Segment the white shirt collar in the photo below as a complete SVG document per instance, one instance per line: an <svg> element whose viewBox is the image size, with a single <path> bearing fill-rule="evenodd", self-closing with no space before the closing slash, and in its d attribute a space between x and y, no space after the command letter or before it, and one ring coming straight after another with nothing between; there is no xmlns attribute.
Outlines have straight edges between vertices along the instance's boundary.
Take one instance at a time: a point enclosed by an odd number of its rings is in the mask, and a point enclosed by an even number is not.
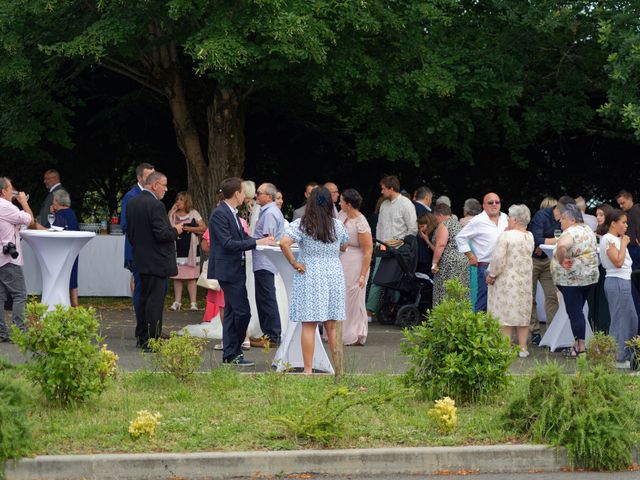
<svg viewBox="0 0 640 480"><path fill-rule="evenodd" d="M61 185L61 183L59 182L57 183L50 188L49 191L50 193L54 191L55 188Z"/></svg>

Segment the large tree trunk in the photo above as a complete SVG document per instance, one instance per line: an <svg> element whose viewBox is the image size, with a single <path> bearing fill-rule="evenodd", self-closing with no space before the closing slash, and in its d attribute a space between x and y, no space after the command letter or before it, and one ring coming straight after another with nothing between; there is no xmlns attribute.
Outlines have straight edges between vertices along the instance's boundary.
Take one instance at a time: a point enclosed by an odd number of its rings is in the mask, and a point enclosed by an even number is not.
<svg viewBox="0 0 640 480"><path fill-rule="evenodd" d="M217 191L223 179L229 176L240 176L244 168L245 150L244 122L245 123L244 107L241 97L234 89L217 89L214 93L213 100L207 110L208 138L208 147L207 162L202 148L199 134L189 109L183 83L178 73L176 73L171 86L169 99L178 146L185 156L188 176L188 190L192 195L195 207L206 220L216 204Z"/></svg>

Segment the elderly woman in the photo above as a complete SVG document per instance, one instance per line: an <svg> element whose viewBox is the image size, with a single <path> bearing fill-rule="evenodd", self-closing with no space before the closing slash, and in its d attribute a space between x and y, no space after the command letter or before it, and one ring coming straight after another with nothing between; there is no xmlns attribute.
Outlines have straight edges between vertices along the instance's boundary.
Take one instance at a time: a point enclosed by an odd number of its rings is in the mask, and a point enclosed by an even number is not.
<svg viewBox="0 0 640 480"><path fill-rule="evenodd" d="M183 224L183 232L176 241L176 249L178 269L178 275L173 276L175 300L170 307L171 310L176 311L181 309L183 282L187 282L187 288L190 299L190 311L198 311L196 300L197 290L197 279L200 273L199 236L206 231L207 227L198 211L193 208L192 196L185 191L177 193L175 202L168 215L172 226Z"/></svg>
<svg viewBox="0 0 640 480"><path fill-rule="evenodd" d="M433 307L435 307L444 300L444 283L448 280L455 278L460 280L464 286L469 287L469 277L467 267L468 263L464 254L459 252L455 241L455 237L461 229L459 222L451 216L451 208L444 203L440 203L435 206L433 212L438 223L435 233L434 246L435 247L431 270L434 275L433 300Z"/></svg>
<svg viewBox="0 0 640 480"><path fill-rule="evenodd" d="M349 188L343 191L340 196L340 204L341 210L337 217L344 225L349 238L347 251L340 257L345 277L346 295L346 316L343 326L343 343L350 346L363 345L366 341L368 330L368 322L365 302L366 298L366 288L373 249L373 244L370 226L363 214L359 210L362 203L362 197L355 189Z"/></svg>
<svg viewBox="0 0 640 480"><path fill-rule="evenodd" d="M77 218L75 213L71 208L71 202L69 193L63 189L53 192L53 201L49 211L55 215L55 219L52 225L54 227L59 227L68 230L75 231L79 230ZM79 306L78 287L78 258L76 257L71 273L69 291L70 289L70 304L73 308ZM39 224L37 226L38 229L47 229Z"/></svg>
<svg viewBox="0 0 640 480"><path fill-rule="evenodd" d="M582 214L576 205L569 204L560 209L560 222L563 232L558 240L555 252L551 262L551 272L554 282L563 295L566 309L570 321L575 343L570 352L570 357L576 357L586 351L585 340L586 321L583 312L583 307L590 293L594 290L599 278L597 251L598 247L595 234L591 228L584 224Z"/></svg>
<svg viewBox="0 0 640 480"><path fill-rule="evenodd" d="M532 307L532 253L534 249L534 242L532 233L527 231L527 226L531 218L530 211L526 205L512 205L508 211L508 228L499 235L487 273L486 281L488 285L488 312L498 319L506 336L510 338L515 327L520 350L519 355L523 359L529 356L527 348L528 332Z"/></svg>
<svg viewBox="0 0 640 480"><path fill-rule="evenodd" d="M280 248L296 273L293 280L289 310L290 322L302 322L301 347L305 374L312 374L316 329L319 322L323 323L326 330L333 359L335 364L336 345L335 326L337 321L345 321L345 278L339 256L341 251L345 251L349 239L343 223L333 217L333 205L330 192L325 188L320 187L312 190L308 200L304 215L291 223L280 243ZM298 260L294 256L291 246L295 242L300 247ZM287 359L290 352L284 352L283 359ZM284 346L289 349L296 346Z"/></svg>

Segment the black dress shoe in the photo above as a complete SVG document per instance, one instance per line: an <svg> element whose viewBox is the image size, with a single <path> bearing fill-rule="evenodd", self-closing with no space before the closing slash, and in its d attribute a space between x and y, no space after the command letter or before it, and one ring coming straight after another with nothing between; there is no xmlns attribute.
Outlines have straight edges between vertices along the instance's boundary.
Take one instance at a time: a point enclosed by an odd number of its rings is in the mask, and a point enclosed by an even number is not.
<svg viewBox="0 0 640 480"><path fill-rule="evenodd" d="M5 336L1 337L0 338L0 343L12 343L9 337L3 337Z"/></svg>
<svg viewBox="0 0 640 480"><path fill-rule="evenodd" d="M541 337L540 333L533 333L531 339L531 343L536 346L540 346L539 345L541 341Z"/></svg>
<svg viewBox="0 0 640 480"><path fill-rule="evenodd" d="M240 355L231 360L223 360L223 363L226 364L242 367L251 367L255 366L255 363L251 361L245 359Z"/></svg>

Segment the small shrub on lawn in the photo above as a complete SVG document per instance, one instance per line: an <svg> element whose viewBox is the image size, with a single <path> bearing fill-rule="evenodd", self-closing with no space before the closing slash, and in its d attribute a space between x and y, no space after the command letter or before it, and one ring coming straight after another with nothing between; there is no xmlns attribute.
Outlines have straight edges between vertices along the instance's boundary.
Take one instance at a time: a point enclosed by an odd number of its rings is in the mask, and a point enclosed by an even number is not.
<svg viewBox="0 0 640 480"><path fill-rule="evenodd" d="M182 336L177 335L176 332L172 332L169 339L149 339L149 347L155 354L153 358L158 368L164 372L169 374L181 381L188 380L200 366L202 362L202 354L207 340L191 336L187 332Z"/></svg>
<svg viewBox="0 0 640 480"><path fill-rule="evenodd" d="M448 397L435 401L435 406L428 411L428 415L436 421L441 432L446 433L452 432L457 427L457 410L454 400Z"/></svg>
<svg viewBox="0 0 640 480"><path fill-rule="evenodd" d="M402 350L408 357L410 366L405 378L407 384L419 388L430 400L448 396L454 398L463 403L487 399L504 389L509 382L508 369L516 354L508 339L503 333L497 320L483 312L474 313L471 308L468 290L457 279L445 282L445 300L431 311L428 320L413 328L405 329Z"/></svg>
<svg viewBox="0 0 640 480"><path fill-rule="evenodd" d="M626 342L626 343L631 350L631 368L634 370L640 370L640 336L635 336L630 340Z"/></svg>
<svg viewBox="0 0 640 480"><path fill-rule="evenodd" d="M29 398L23 386L16 380L12 378L5 372L0 375L0 477L5 478L2 474L4 468L4 464L7 460L21 457L27 453L31 444L31 439L29 427L27 419L27 408L29 404Z"/></svg>
<svg viewBox="0 0 640 480"><path fill-rule="evenodd" d="M402 397L402 393L395 392L387 394L373 395L365 395L351 390L347 387L341 386L330 391L321 401L312 403L302 413L294 412L288 415L274 418L274 422L285 429L285 436L290 437L297 441L306 441L325 446L331 446L341 437L343 430L340 417L349 409L359 405L366 405L376 409L385 403Z"/></svg>
<svg viewBox="0 0 640 480"><path fill-rule="evenodd" d="M613 337L602 332L595 332L588 342L586 355L589 362L592 366L598 365L602 365L603 367L613 369L615 364L617 347L616 341Z"/></svg>
<svg viewBox="0 0 640 480"><path fill-rule="evenodd" d="M162 416L159 412L152 413L146 410L142 410L137 412L136 418L130 422L128 430L132 438L137 439L144 436L149 437L155 436L155 432L157 427L160 423Z"/></svg>
<svg viewBox="0 0 640 480"><path fill-rule="evenodd" d="M584 359L578 359L577 373L572 376L564 374L561 367L555 364L548 364L538 370L531 379L527 390L510 402L504 414L504 419L507 426L529 436L532 440L566 448L571 462L574 466L591 469L618 470L628 467L631 463L631 455L634 444L632 433L638 425L638 410L631 396L625 389L622 377L603 365L590 366Z"/></svg>
<svg viewBox="0 0 640 480"><path fill-rule="evenodd" d="M98 334L99 322L93 309L77 308L68 308L58 305L54 311L47 312L47 305L31 303L27 307L26 331L21 332L13 325L12 330L12 338L22 352L27 352L31 355L27 365L28 375L41 389L45 397L50 401L63 405L67 405L84 401L95 395L100 394L106 387L106 381L113 369L111 357L100 350L99 343L103 340Z"/></svg>

